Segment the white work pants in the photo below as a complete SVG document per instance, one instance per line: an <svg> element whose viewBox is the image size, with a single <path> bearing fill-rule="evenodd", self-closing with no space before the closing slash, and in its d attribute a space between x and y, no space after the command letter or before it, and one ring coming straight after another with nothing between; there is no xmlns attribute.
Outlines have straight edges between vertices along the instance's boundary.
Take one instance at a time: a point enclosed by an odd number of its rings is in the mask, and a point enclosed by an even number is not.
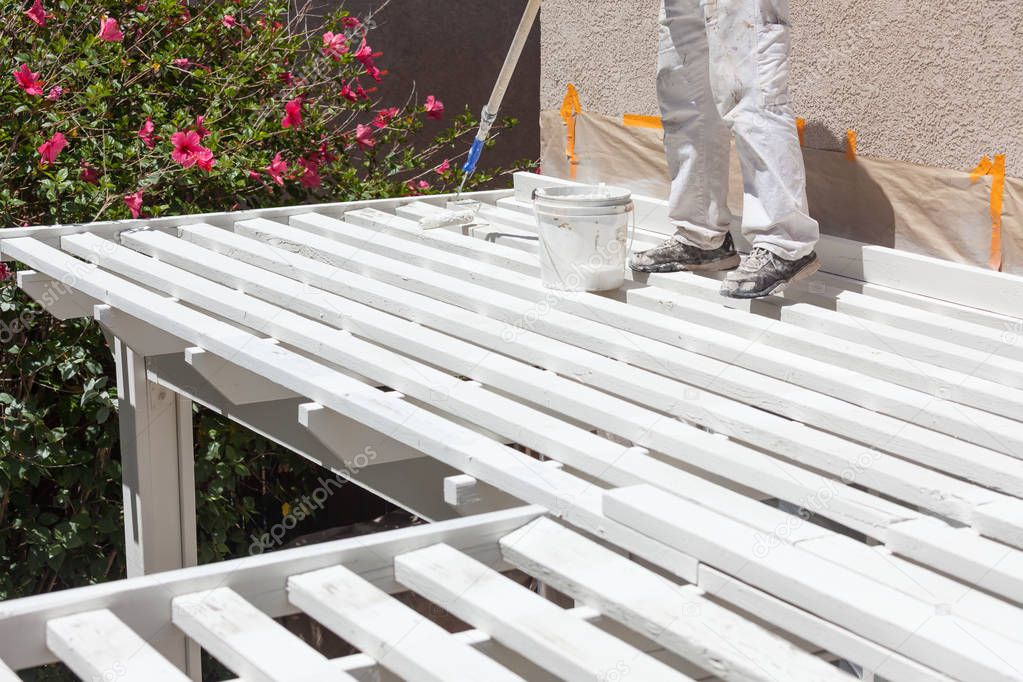
<svg viewBox="0 0 1023 682"><path fill-rule="evenodd" d="M705 249L720 247L732 219L727 203L730 143L730 134L734 133L744 181L743 234L752 242L792 261L811 253L819 237L818 223L808 215L805 169L788 94L788 59L790 40L787 0L662 0L658 68L658 92L665 132L665 146L672 179L668 210L680 241Z"/></svg>

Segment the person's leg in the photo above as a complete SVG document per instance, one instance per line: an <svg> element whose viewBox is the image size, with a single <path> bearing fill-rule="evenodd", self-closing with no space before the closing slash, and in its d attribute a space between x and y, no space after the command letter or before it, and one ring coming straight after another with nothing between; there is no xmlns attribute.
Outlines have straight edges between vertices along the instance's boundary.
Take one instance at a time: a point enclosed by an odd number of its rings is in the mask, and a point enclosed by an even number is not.
<svg viewBox="0 0 1023 682"><path fill-rule="evenodd" d="M723 294L750 298L776 291L789 282L810 275L820 266L813 251L819 237L819 225L809 214L806 195L806 173L789 99L788 70L790 35L787 0L707 0L706 5L712 86L719 111L734 133L744 180L743 233L754 247L748 262L726 279Z"/></svg>
<svg viewBox="0 0 1023 682"><path fill-rule="evenodd" d="M716 106L710 84L709 52L704 11L700 0L663 0L659 23L659 46L657 88L664 129L666 155L672 179L669 198L669 217L677 230L674 241L634 256L631 263L634 269L645 271L667 271L687 269L733 269L739 261L728 233L732 217L727 204L730 142L730 133Z"/></svg>

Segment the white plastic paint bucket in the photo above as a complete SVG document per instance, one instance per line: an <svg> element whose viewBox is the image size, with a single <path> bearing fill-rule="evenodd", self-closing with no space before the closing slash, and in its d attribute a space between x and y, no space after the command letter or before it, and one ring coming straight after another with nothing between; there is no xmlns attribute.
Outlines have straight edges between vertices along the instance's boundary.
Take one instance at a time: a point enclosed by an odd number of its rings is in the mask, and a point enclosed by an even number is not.
<svg viewBox="0 0 1023 682"><path fill-rule="evenodd" d="M626 189L602 185L598 186L568 186L541 188L534 191L533 202L538 224L542 282L546 288L567 291L603 291L620 287L623 283L628 249L627 235L630 218L634 208L630 192Z"/></svg>

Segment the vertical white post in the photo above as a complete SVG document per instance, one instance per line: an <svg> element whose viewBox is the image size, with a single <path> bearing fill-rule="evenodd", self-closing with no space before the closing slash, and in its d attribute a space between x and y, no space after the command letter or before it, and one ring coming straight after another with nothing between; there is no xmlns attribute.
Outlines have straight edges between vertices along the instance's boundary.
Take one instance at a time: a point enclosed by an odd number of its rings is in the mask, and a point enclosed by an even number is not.
<svg viewBox="0 0 1023 682"><path fill-rule="evenodd" d="M119 418L127 575L132 577L197 565L192 404L190 400L147 380L145 358L131 349L119 338L114 338L119 403ZM181 635L155 647L164 655L195 680L201 680L199 647Z"/></svg>

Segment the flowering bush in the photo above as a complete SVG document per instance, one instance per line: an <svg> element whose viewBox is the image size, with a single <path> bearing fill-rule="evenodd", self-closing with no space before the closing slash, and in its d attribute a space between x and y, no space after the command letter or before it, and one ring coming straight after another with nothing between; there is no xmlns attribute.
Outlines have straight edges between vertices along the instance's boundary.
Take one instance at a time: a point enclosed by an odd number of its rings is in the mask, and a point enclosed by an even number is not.
<svg viewBox="0 0 1023 682"><path fill-rule="evenodd" d="M183 5L179 0L34 0L31 5L4 0L0 32L0 150L0 226L50 224L233 209L322 200L346 200L443 191L461 181L456 155L467 147L475 122L467 112L453 117L433 94L418 104L404 92L387 99L385 59L372 45L372 17L353 18L342 11L321 18L288 8L285 0L202 0ZM123 574L120 474L111 356L96 325L87 319L57 323L13 286L7 266L0 264L0 567L0 599L117 577ZM196 421L198 508L201 561L246 553L251 533L322 471L206 411ZM496 171L476 172L472 185L489 181Z"/></svg>
<svg viewBox="0 0 1023 682"><path fill-rule="evenodd" d="M186 4L177 0L100 1L37 0L25 10L8 1L0 34L0 61L6 81L0 89L0 110L4 115L0 146L8 152L0 161L0 223L11 225L45 224L265 206L291 202L390 196L450 189L459 179L447 157L466 145L455 145L471 132L473 117L464 113L444 128L445 105L432 94L421 105L383 106L381 101L387 73L371 43L371 22L339 12L320 18L301 10L288 15L284 0L215 0ZM433 141L415 150L408 141L425 127Z"/></svg>

